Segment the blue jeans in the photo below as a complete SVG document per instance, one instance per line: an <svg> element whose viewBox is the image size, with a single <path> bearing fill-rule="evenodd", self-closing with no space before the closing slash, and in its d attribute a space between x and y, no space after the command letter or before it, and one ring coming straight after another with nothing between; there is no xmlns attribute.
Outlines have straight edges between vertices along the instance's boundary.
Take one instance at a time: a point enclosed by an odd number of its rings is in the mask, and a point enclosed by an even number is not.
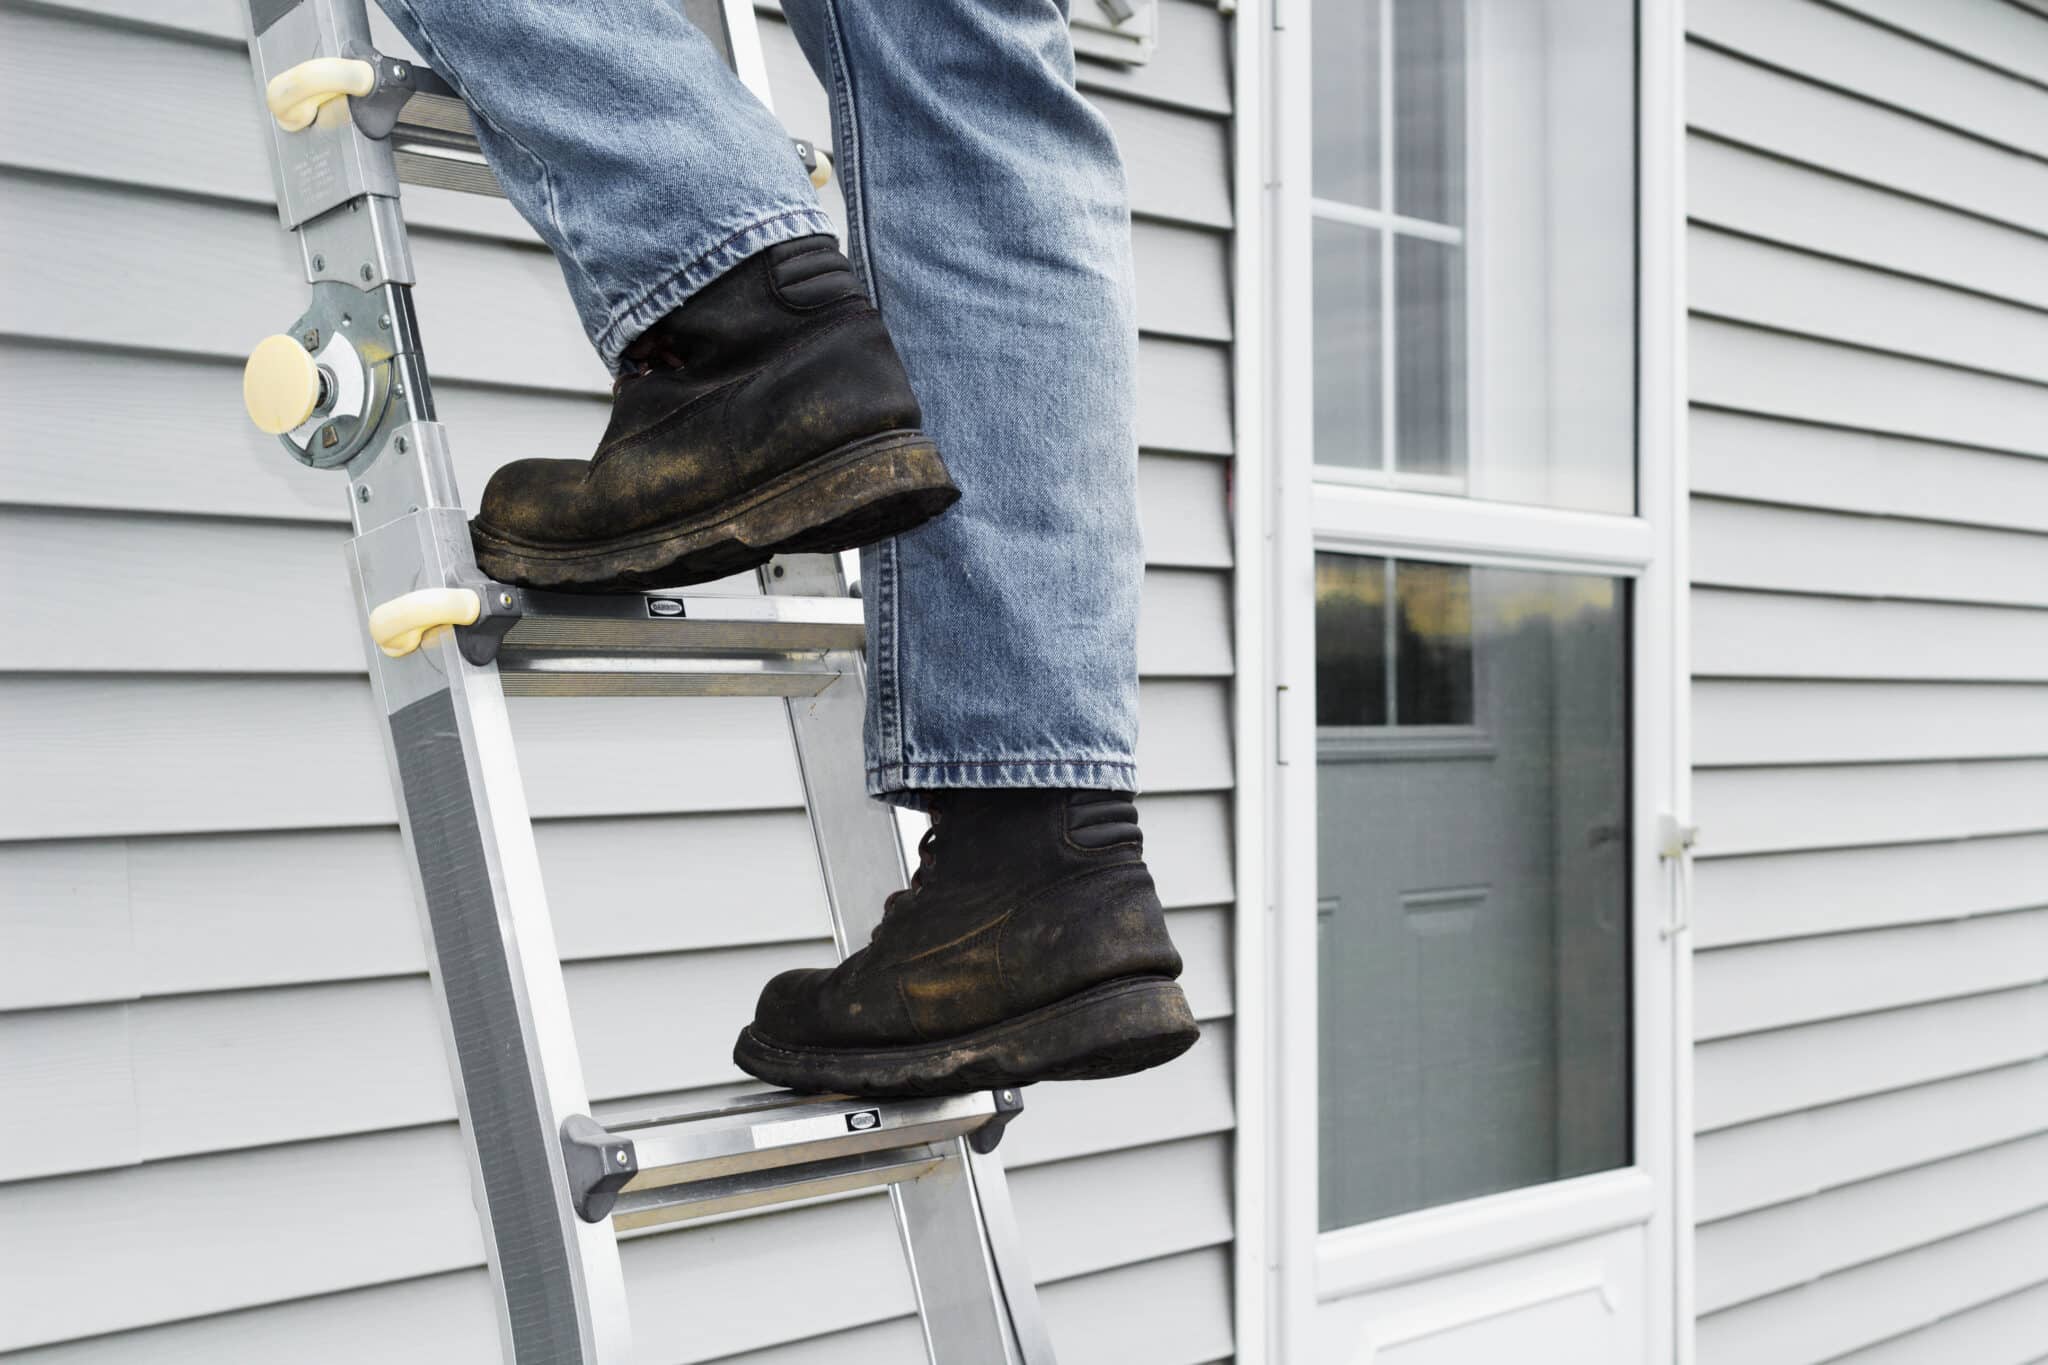
<svg viewBox="0 0 2048 1365"><path fill-rule="evenodd" d="M1105 120L1076 92L1064 0L785 0L784 10L811 65L831 92L838 173L849 213L848 253L887 322L933 435L964 495L937 521L862 551L870 668L865 760L871 794L916 806L926 790L969 787L1063 787L1136 790L1136 633L1142 563L1136 505L1135 324L1127 192L1120 158ZM470 102L483 147L511 201L555 251L587 332L609 366L643 330L742 259L781 241L832 230L782 129L671 0L379 0L406 37Z"/></svg>

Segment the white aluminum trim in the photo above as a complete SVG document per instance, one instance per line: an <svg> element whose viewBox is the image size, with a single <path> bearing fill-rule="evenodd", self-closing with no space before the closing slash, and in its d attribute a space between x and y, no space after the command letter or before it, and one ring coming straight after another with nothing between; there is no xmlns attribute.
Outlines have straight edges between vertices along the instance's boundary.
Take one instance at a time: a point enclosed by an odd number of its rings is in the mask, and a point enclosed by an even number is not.
<svg viewBox="0 0 2048 1365"><path fill-rule="evenodd" d="M1238 995L1234 1021L1233 1262L1234 1338L1239 1365L1266 1365L1280 1358L1275 1306L1281 1241L1274 1139L1277 1113L1272 936L1272 846L1278 832L1267 767L1275 741L1275 696L1269 671L1274 625L1269 584L1274 534L1268 493L1274 436L1267 397L1275 380L1268 339L1275 294L1270 288L1268 234L1274 209L1268 182L1269 122L1266 116L1266 75L1272 31L1278 19L1270 0L1241 0L1234 24L1233 208L1232 275L1234 433L1232 622L1236 665L1233 694L1235 900L1233 906L1233 966Z"/></svg>
<svg viewBox="0 0 2048 1365"><path fill-rule="evenodd" d="M1630 1168L1468 1200L1317 1236L1315 1282L1318 1303L1419 1280L1644 1223L1649 1217L1656 1199L1655 1183L1642 1169Z"/></svg>
<svg viewBox="0 0 2048 1365"><path fill-rule="evenodd" d="M1506 566L1522 566L1633 577L1641 574L1657 552L1653 526L1645 519L1353 486L1333 486L1317 481L1312 497L1316 542L1327 547Z"/></svg>

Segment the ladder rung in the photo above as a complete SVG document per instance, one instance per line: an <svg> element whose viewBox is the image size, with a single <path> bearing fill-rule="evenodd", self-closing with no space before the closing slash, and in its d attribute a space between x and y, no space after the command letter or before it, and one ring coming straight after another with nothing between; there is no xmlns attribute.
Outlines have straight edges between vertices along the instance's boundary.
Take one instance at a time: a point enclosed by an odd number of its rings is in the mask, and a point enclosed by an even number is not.
<svg viewBox="0 0 2048 1365"><path fill-rule="evenodd" d="M861 649L864 637L861 602L854 598L750 595L688 595L678 592L583 595L526 591L523 615L504 638L505 649L525 652L558 651L597 654L639 653L700 656L811 653Z"/></svg>
<svg viewBox="0 0 2048 1365"><path fill-rule="evenodd" d="M436 73L420 64L412 67L416 91L403 107L390 139L401 182L502 197L503 192L487 164L478 143L470 110L453 89Z"/></svg>
<svg viewBox="0 0 2048 1365"><path fill-rule="evenodd" d="M504 688L508 695L703 696L816 696L844 671L832 653L859 650L864 634L859 600L849 598L748 595L690 595L662 592L593 596L539 592L522 593L522 615L505 635L497 656Z"/></svg>
<svg viewBox="0 0 2048 1365"><path fill-rule="evenodd" d="M628 1228L687 1219L917 1178L950 1156L945 1144L1009 1117L991 1091L931 1099L883 1100L773 1092L747 1097L718 1110L670 1116L656 1114L614 1119L604 1125L613 1138L632 1140L639 1170L622 1188L612 1215L617 1227Z"/></svg>
<svg viewBox="0 0 2048 1365"><path fill-rule="evenodd" d="M508 645L498 657L503 692L511 696L816 696L842 674L823 658L692 658L649 654L595 655L519 651Z"/></svg>

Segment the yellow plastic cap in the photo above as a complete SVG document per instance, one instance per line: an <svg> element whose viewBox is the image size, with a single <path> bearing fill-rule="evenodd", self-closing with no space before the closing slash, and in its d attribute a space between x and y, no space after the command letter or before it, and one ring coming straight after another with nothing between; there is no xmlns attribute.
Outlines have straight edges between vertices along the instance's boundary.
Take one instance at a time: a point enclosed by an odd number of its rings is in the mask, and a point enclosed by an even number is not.
<svg viewBox="0 0 2048 1365"><path fill-rule="evenodd" d="M413 652L438 628L474 624L481 614L481 599L475 590L459 588L437 588L416 590L380 604L371 611L368 620L370 633L382 652L389 657L398 658Z"/></svg>
<svg viewBox="0 0 2048 1365"><path fill-rule="evenodd" d="M832 162L830 156L820 148L814 152L815 164L809 173L809 178L816 189L822 189L829 182L832 172Z"/></svg>
<svg viewBox="0 0 2048 1365"><path fill-rule="evenodd" d="M320 396L320 375L313 357L291 336L278 334L267 337L253 349L245 366L243 386L244 405L255 426L271 435L282 435L302 425L312 415Z"/></svg>
<svg viewBox="0 0 2048 1365"><path fill-rule="evenodd" d="M285 131L299 131L315 123L329 103L345 96L368 96L375 87L376 69L366 60L332 57L304 61L274 77L266 86L266 103L277 122ZM322 127L330 126L323 118Z"/></svg>

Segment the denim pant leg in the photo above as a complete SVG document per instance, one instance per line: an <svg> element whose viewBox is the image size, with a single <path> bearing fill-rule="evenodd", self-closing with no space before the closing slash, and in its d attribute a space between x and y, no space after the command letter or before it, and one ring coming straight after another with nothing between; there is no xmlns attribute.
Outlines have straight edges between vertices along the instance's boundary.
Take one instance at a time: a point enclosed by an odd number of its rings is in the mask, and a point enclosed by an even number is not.
<svg viewBox="0 0 2048 1365"><path fill-rule="evenodd" d="M641 332L732 266L777 242L836 229L822 209L783 128L726 66L715 48L671 0L378 0L408 42L459 90L476 116L479 140L509 199L555 252L584 326L606 364L616 371L620 354Z"/></svg>
<svg viewBox="0 0 2048 1365"><path fill-rule="evenodd" d="M784 0L784 9L813 67L830 87L852 254L890 327L931 431L964 494L939 520L863 552L863 579L872 661L866 741L869 792L915 806L924 790L964 787L1075 787L1136 790L1136 636L1142 563L1136 500L1135 378L1136 338L1127 189L1121 161L1106 121L1074 90L1074 57L1061 0Z"/></svg>

